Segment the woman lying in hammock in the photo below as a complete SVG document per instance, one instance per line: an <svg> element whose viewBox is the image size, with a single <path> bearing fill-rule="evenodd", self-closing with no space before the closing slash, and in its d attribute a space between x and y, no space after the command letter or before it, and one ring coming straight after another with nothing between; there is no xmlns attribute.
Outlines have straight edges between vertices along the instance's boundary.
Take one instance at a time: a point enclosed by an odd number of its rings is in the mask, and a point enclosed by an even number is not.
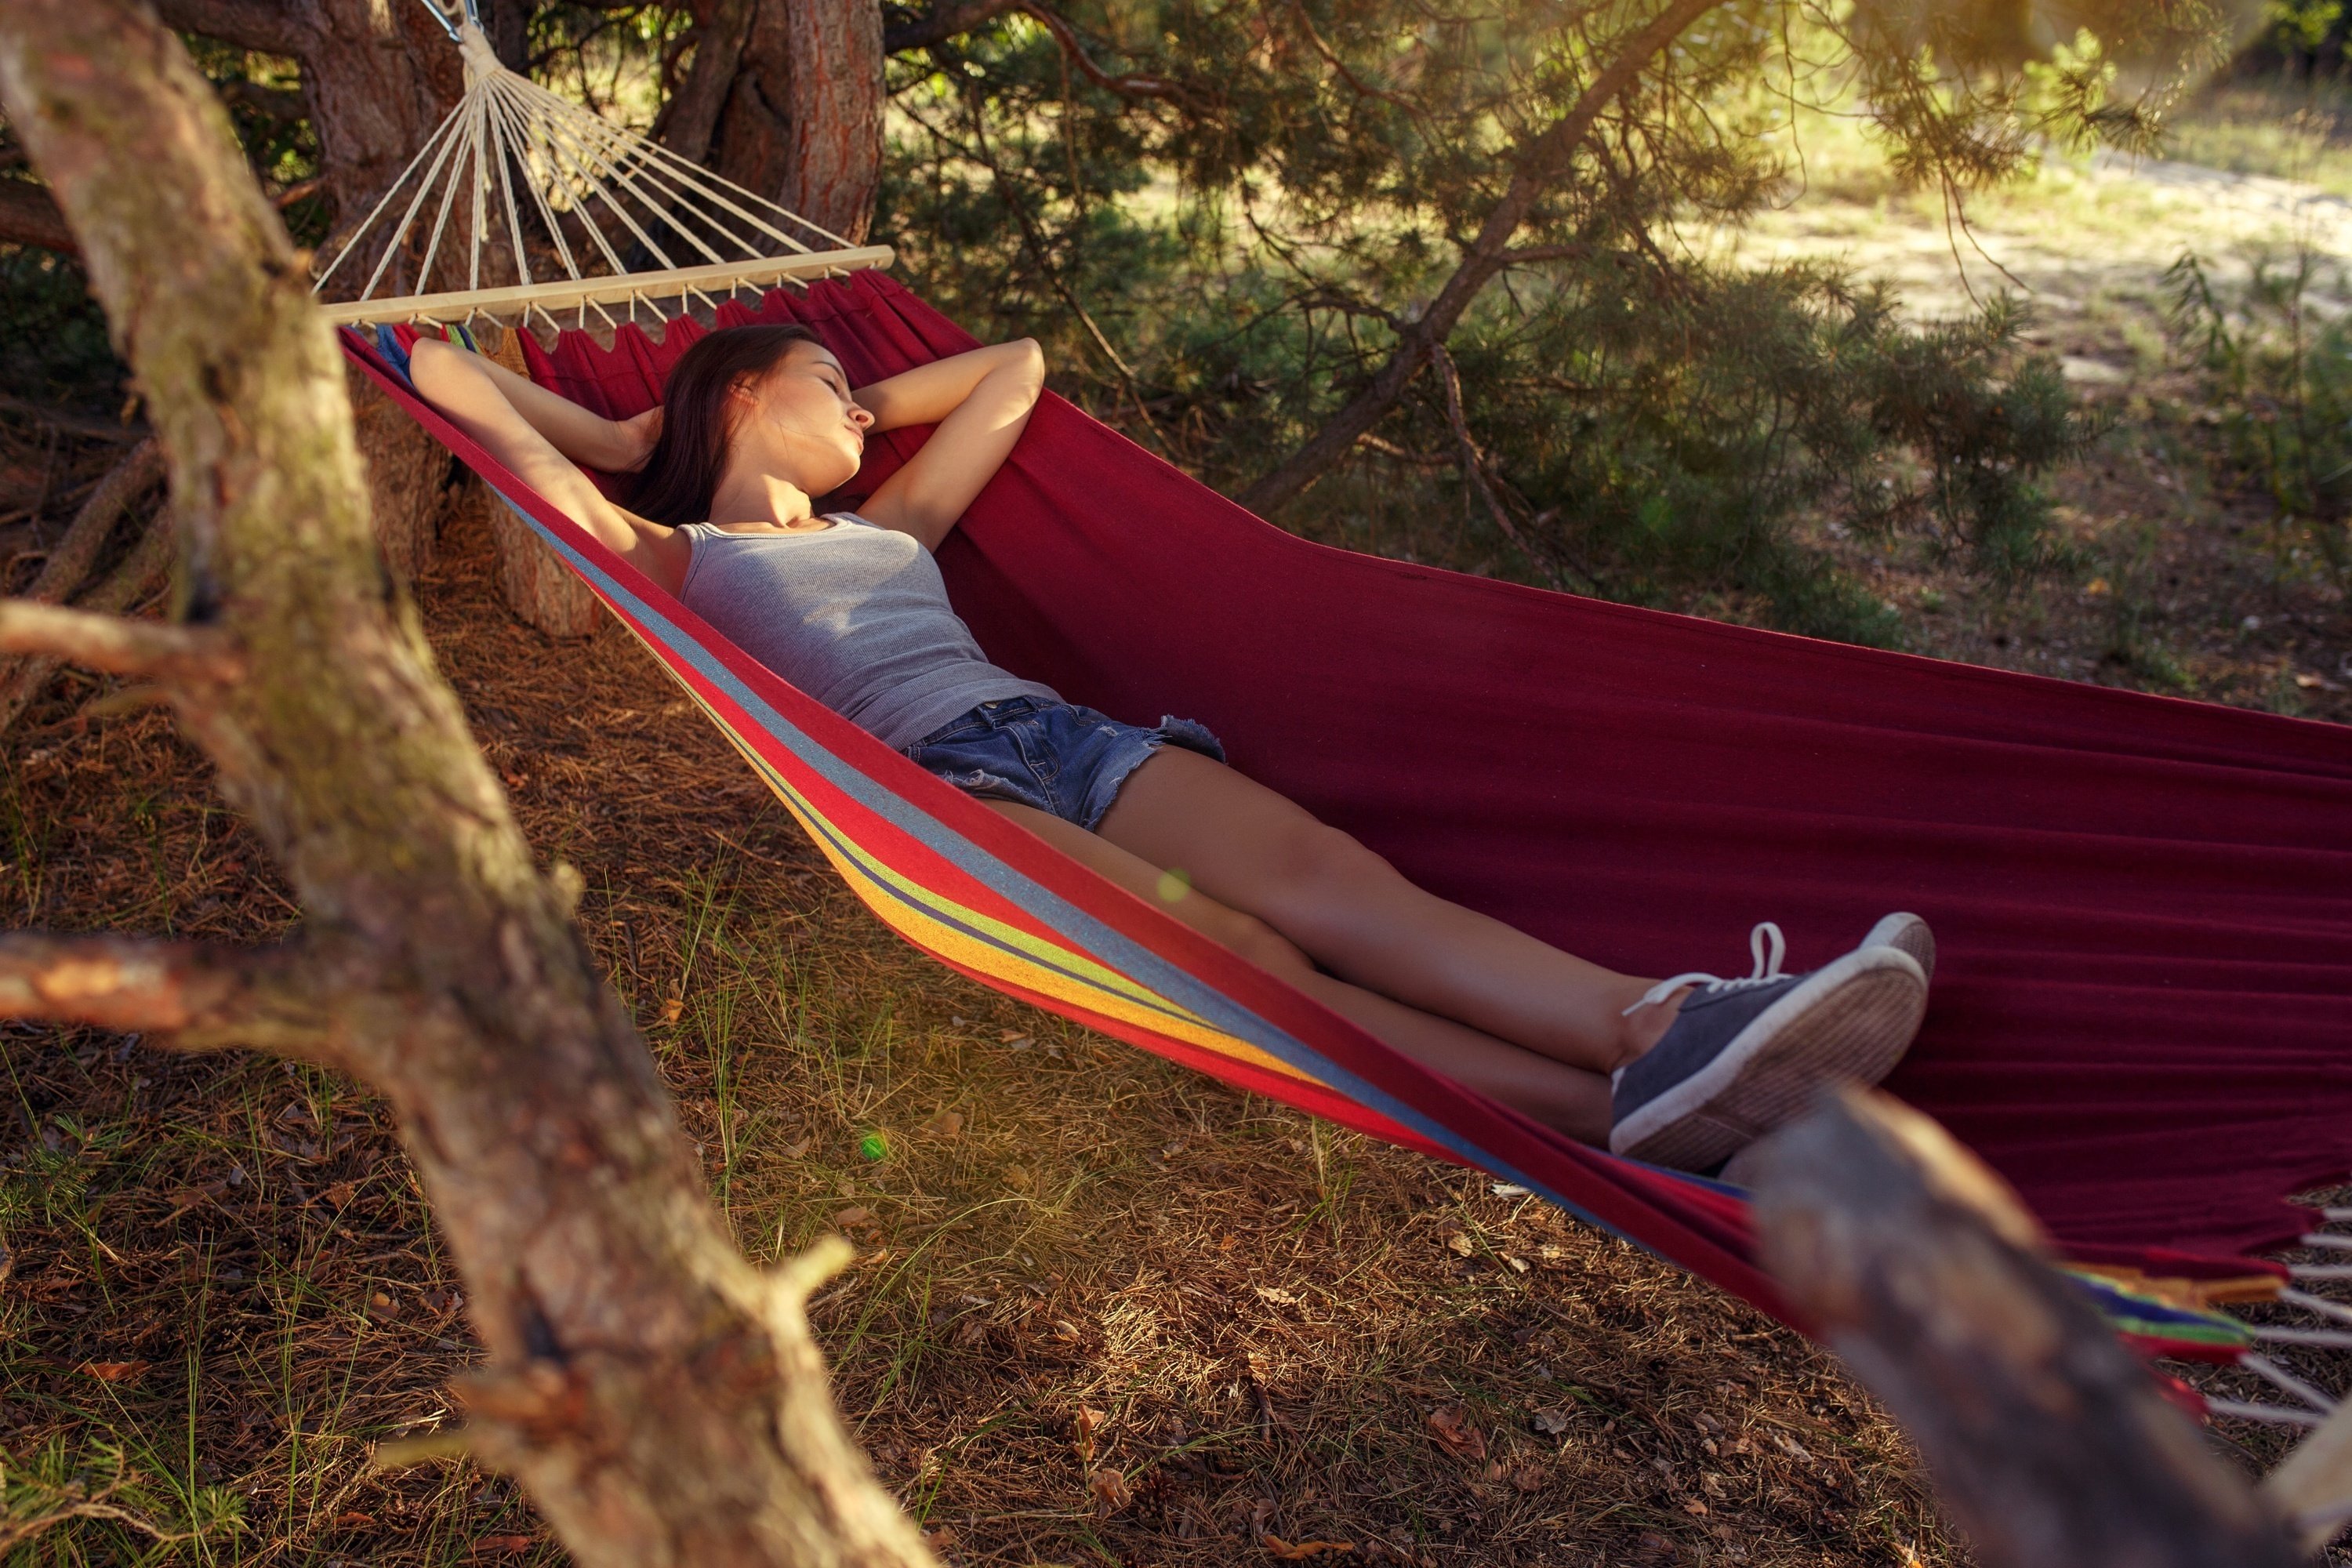
<svg viewBox="0 0 2352 1568"><path fill-rule="evenodd" d="M1730 981L1692 972L1660 980L1616 973L1414 887L1378 855L1228 766L1209 731L1172 716L1147 728L1118 722L991 665L951 608L932 554L1013 448L1043 389L1043 357L1032 341L976 349L860 388L806 328L761 325L715 331L693 344L668 374L664 408L611 422L477 355L428 339L416 343L410 372L417 390L519 477L776 674L1078 860L1304 991L1404 1053L1576 1138L1678 1169L1708 1170L1804 1107L1825 1078L1877 1081L1905 1052L1923 1015L1933 942L1916 917L1890 914L1852 952L1811 973L1782 974L1779 928L1757 927L1754 973ZM812 502L855 479L869 432L930 423L936 432L853 513L814 514ZM581 467L637 475L628 510L608 500Z"/></svg>

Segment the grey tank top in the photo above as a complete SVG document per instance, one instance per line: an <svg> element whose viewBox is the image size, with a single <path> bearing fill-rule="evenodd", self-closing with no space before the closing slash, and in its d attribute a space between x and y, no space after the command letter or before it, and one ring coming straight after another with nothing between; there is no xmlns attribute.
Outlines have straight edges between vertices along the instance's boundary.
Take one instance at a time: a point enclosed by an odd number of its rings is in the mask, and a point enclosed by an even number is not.
<svg viewBox="0 0 2352 1568"><path fill-rule="evenodd" d="M876 526L851 513L835 513L829 528L793 532L733 534L706 523L688 524L692 551L679 597L685 605L772 672L893 747L904 750L982 702L1024 695L1059 702L1052 689L1013 676L990 663L950 605L942 577L928 549L909 534Z"/></svg>

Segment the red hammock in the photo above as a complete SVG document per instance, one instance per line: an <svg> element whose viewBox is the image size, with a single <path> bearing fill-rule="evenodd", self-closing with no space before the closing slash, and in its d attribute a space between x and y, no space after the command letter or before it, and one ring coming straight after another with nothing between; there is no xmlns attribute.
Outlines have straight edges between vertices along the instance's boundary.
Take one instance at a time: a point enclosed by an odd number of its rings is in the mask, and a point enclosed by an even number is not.
<svg viewBox="0 0 2352 1568"><path fill-rule="evenodd" d="M2189 1258L2280 1245L2309 1226L2284 1194L2352 1172L2352 729L1848 647L1561 595L1326 548L1279 531L1049 395L1012 460L940 552L956 606L996 662L1125 720L1193 715L1223 737L1234 764L1375 847L1419 884L1596 961L1640 973L1731 963L1752 921L1775 919L1791 933L1790 969L1824 962L1894 907L1927 917L1943 954L1924 1034L1889 1088L1938 1119L2000 1171L2076 1258L2208 1273ZM1740 1209L1706 1186L1589 1154L1588 1211L1761 1302L1773 1294L1745 1259ZM807 321L862 383L972 345L972 339L887 278L869 272L720 318ZM630 326L609 351L567 331L551 356L529 344L534 378L612 417L642 411L697 330L680 322L658 344ZM1554 1140L1370 1044L1328 1047L1351 1071L1507 1155ZM1074 899L1076 868L973 819L959 828ZM530 513L545 507L397 386L402 401ZM728 650L727 664L820 734L826 719ZM876 483L921 437L909 431L877 439L860 484ZM643 584L592 545L572 551L604 583ZM866 771L901 788L888 756ZM1237 995L1265 991L1235 963ZM1192 953L1193 973L1229 966Z"/></svg>

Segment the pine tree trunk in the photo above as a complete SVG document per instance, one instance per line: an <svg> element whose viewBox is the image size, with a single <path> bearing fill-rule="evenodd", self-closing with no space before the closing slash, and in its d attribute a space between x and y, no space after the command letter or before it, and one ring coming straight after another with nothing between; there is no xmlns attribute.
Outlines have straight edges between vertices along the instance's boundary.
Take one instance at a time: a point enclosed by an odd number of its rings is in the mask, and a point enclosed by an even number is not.
<svg viewBox="0 0 2352 1568"><path fill-rule="evenodd" d="M109 938L0 938L19 967L52 963L11 1005L92 1022L134 1017L187 1046L260 1043L344 1068L385 1093L460 1270L488 1364L461 1389L468 1450L520 1479L578 1562L593 1565L922 1565L931 1559L839 1424L802 1307L816 1267L762 1272L743 1260L710 1205L642 1038L594 971L570 914L578 885L541 875L403 595L388 590L372 529L341 363L283 230L241 163L221 107L180 46L137 0L10 0L0 11L0 103L71 226L167 453L190 623L178 628L0 604L9 641L162 679L226 795L279 860L308 916L299 941L259 955Z"/></svg>
<svg viewBox="0 0 2352 1568"><path fill-rule="evenodd" d="M881 9L876 0L841 0L826 4L762 4L758 0L698 0L694 8L699 36L693 64L661 128L670 147L856 244L867 236L879 180L884 80Z"/></svg>
<svg viewBox="0 0 2352 1568"><path fill-rule="evenodd" d="M449 454L403 409L356 370L346 378L354 413L354 437L365 473L374 529L387 568L403 585L412 585L435 558L439 531L449 510L452 465Z"/></svg>
<svg viewBox="0 0 2352 1568"><path fill-rule="evenodd" d="M454 527L488 530L495 548L497 581L501 598L517 616L546 636L564 639L585 637L597 630L604 618L604 607L577 574L540 537L531 527L475 476L467 471L458 482L450 521Z"/></svg>

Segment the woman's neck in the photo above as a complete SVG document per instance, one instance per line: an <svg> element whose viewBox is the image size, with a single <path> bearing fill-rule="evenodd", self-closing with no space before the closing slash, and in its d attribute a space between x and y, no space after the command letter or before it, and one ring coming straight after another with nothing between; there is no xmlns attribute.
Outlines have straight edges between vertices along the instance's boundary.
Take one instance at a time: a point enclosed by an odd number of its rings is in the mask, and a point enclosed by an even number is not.
<svg viewBox="0 0 2352 1568"><path fill-rule="evenodd" d="M728 472L712 496L709 521L720 529L771 527L790 531L805 525L813 516L812 498L795 484L770 474L750 469Z"/></svg>

